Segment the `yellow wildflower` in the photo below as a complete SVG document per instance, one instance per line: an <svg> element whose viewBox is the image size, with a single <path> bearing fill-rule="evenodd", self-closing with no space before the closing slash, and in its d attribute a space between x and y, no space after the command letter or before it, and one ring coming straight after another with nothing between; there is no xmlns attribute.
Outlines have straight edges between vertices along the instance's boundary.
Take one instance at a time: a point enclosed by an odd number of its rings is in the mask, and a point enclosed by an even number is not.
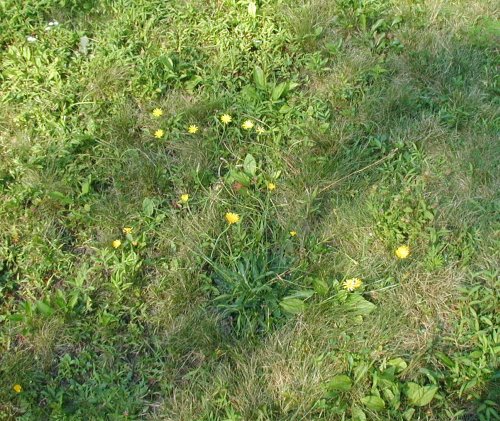
<svg viewBox="0 0 500 421"><path fill-rule="evenodd" d="M352 279L348 279L342 283L344 289L345 289L352 292L353 291L358 288L361 287L362 283L362 280L358 278L350 278Z"/></svg>
<svg viewBox="0 0 500 421"><path fill-rule="evenodd" d="M22 386L19 384L15 384L14 386L13 384L13 389L16 393L20 393L22 390Z"/></svg>
<svg viewBox="0 0 500 421"><path fill-rule="evenodd" d="M246 120L242 125L242 128L246 130L249 130L253 128L254 127L254 123L250 120Z"/></svg>
<svg viewBox="0 0 500 421"><path fill-rule="evenodd" d="M275 184L272 182L268 182L267 187L268 190L271 191L272 191L276 189L276 184Z"/></svg>
<svg viewBox="0 0 500 421"><path fill-rule="evenodd" d="M233 224L239 222L240 218L240 217L238 214L230 212L229 212L225 214L225 218L228 224Z"/></svg>
<svg viewBox="0 0 500 421"><path fill-rule="evenodd" d="M232 120L232 117L228 114L223 114L220 118L221 122L225 124L229 124Z"/></svg>
<svg viewBox="0 0 500 421"><path fill-rule="evenodd" d="M188 132L191 134L193 134L197 133L199 129L198 126L194 125L190 125L188 128Z"/></svg>
<svg viewBox="0 0 500 421"><path fill-rule="evenodd" d="M189 199L189 194L182 194L180 197L181 202L183 203L187 203Z"/></svg>
<svg viewBox="0 0 500 421"><path fill-rule="evenodd" d="M131 227L124 227L123 230L122 230L124 234L131 234L131 233L133 230L133 228Z"/></svg>
<svg viewBox="0 0 500 421"><path fill-rule="evenodd" d="M293 230L289 232L290 236L295 237L297 234L297 232Z"/></svg>
<svg viewBox="0 0 500 421"><path fill-rule="evenodd" d="M265 133L265 129L261 126L260 125L256 127L256 131L258 134L262 134Z"/></svg>
<svg viewBox="0 0 500 421"><path fill-rule="evenodd" d="M154 132L154 136L159 139L160 137L161 139L164 135L164 131L161 129L159 129Z"/></svg>
<svg viewBox="0 0 500 421"><path fill-rule="evenodd" d="M409 256L410 252L410 248L404 244L396 249L395 254L398 258L402 259L406 259Z"/></svg>
<svg viewBox="0 0 500 421"><path fill-rule="evenodd" d="M161 117L163 114L163 110L159 108L155 108L152 112L152 115L155 117Z"/></svg>
<svg viewBox="0 0 500 421"><path fill-rule="evenodd" d="M113 248L117 249L118 248L121 246L121 241L118 239L117 239L113 241L112 244Z"/></svg>

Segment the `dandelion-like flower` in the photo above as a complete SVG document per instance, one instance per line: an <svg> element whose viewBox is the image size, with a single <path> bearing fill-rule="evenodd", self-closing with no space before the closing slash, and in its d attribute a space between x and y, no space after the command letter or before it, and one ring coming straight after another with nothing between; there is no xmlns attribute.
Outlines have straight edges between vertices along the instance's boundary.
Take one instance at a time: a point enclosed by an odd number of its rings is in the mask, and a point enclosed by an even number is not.
<svg viewBox="0 0 500 421"><path fill-rule="evenodd" d="M163 114L163 110L160 108L156 108L152 111L152 115L155 117L161 117Z"/></svg>
<svg viewBox="0 0 500 421"><path fill-rule="evenodd" d="M240 218L241 217L237 214L232 212L229 212L225 214L225 218L228 224L230 225L239 222Z"/></svg>
<svg viewBox="0 0 500 421"><path fill-rule="evenodd" d="M198 126L194 125L190 125L188 128L188 132L191 134L193 134L197 133L199 129Z"/></svg>
<svg viewBox="0 0 500 421"><path fill-rule="evenodd" d="M242 128L246 130L249 130L253 128L254 127L254 123L250 120L246 120L242 125Z"/></svg>
<svg viewBox="0 0 500 421"><path fill-rule="evenodd" d="M289 233L291 237L295 237L297 235L297 231L292 230L292 231L289 232Z"/></svg>
<svg viewBox="0 0 500 421"><path fill-rule="evenodd" d="M225 124L229 124L232 120L232 119L231 115L227 114L223 114L220 118L221 122Z"/></svg>
<svg viewBox="0 0 500 421"><path fill-rule="evenodd" d="M22 386L20 384L17 384L13 385L12 389L17 393L21 393L22 389Z"/></svg>
<svg viewBox="0 0 500 421"><path fill-rule="evenodd" d="M114 248L116 249L120 247L122 243L121 242L119 239L117 239L112 242L113 249Z"/></svg>
<svg viewBox="0 0 500 421"><path fill-rule="evenodd" d="M131 227L124 227L122 230L124 234L131 234L133 230L133 228Z"/></svg>
<svg viewBox="0 0 500 421"><path fill-rule="evenodd" d="M180 201L183 203L187 203L189 199L189 194L182 194L180 197Z"/></svg>
<svg viewBox="0 0 500 421"><path fill-rule="evenodd" d="M163 137L164 135L164 131L161 129L159 129L154 132L154 136L159 139Z"/></svg>
<svg viewBox="0 0 500 421"><path fill-rule="evenodd" d="M268 182L267 185L267 189L270 191L272 191L276 189L276 184L272 182Z"/></svg>
<svg viewBox="0 0 500 421"><path fill-rule="evenodd" d="M399 259L406 259L410 254L410 248L404 244L396 249L395 254Z"/></svg>
<svg viewBox="0 0 500 421"><path fill-rule="evenodd" d="M353 291L361 287L362 283L362 280L358 278L350 278L352 279L348 279L342 283L344 289L345 289L352 292Z"/></svg>

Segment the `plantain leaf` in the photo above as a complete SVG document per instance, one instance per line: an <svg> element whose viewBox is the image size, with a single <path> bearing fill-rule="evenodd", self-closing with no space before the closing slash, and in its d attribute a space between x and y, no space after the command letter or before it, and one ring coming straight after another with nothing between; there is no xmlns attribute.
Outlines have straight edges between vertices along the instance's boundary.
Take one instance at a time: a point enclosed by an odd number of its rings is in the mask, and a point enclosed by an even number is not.
<svg viewBox="0 0 500 421"><path fill-rule="evenodd" d="M418 406L424 406L430 403L438 390L438 387L434 385L422 386L416 383L410 382L406 384L406 394L409 400L411 405Z"/></svg>
<svg viewBox="0 0 500 421"><path fill-rule="evenodd" d="M150 198L146 198L143 200L142 207L144 215L150 217L153 215L154 211L154 203Z"/></svg>
<svg viewBox="0 0 500 421"><path fill-rule="evenodd" d="M357 406L353 406L351 410L351 420L354 421L365 421L367 420L366 415L362 409Z"/></svg>
<svg viewBox="0 0 500 421"><path fill-rule="evenodd" d="M345 392L350 390L352 386L352 381L349 376L345 375L338 375L336 376L335 376L329 381L327 385L327 389L330 391L338 391Z"/></svg>
<svg viewBox="0 0 500 421"><path fill-rule="evenodd" d="M288 297L283 299L280 303L280 305L284 312L294 315L303 312L305 309L305 304L303 300L296 298Z"/></svg>
<svg viewBox="0 0 500 421"><path fill-rule="evenodd" d="M379 397L375 395L370 395L362 398L361 401L368 409L375 411L380 411L384 409L385 408L385 404L384 400Z"/></svg>
<svg viewBox="0 0 500 421"><path fill-rule="evenodd" d="M44 315L46 316L50 316L53 312L53 309L48 305L42 301L37 301L36 304L37 309Z"/></svg>
<svg viewBox="0 0 500 421"><path fill-rule="evenodd" d="M257 166L255 158L250 154L247 154L245 158L243 167L245 172L249 175L251 176L255 176L256 172L256 168Z"/></svg>
<svg viewBox="0 0 500 421"><path fill-rule="evenodd" d="M266 80L263 69L259 66L255 66L254 71L254 81L256 85L257 88L260 89L264 90L266 87Z"/></svg>

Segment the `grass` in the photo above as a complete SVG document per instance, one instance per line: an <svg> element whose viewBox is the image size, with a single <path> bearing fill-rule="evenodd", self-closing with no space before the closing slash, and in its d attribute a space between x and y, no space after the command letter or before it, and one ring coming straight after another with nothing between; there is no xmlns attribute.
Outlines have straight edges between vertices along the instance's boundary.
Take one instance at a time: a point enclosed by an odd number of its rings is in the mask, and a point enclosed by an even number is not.
<svg viewBox="0 0 500 421"><path fill-rule="evenodd" d="M379 0L243 1L32 1L7 0L0 4L0 375L0 419L55 420L105 419L228 420L499 420L498 400L498 167L498 11L494 1L383 1ZM351 293L342 287L344 280L362 278L362 286ZM398 260L394 250L408 244L410 257ZM228 225L225 214L238 213L240 221ZM221 122L222 114L230 114L232 122ZM254 124L249 130L241 127L247 119Z"/></svg>

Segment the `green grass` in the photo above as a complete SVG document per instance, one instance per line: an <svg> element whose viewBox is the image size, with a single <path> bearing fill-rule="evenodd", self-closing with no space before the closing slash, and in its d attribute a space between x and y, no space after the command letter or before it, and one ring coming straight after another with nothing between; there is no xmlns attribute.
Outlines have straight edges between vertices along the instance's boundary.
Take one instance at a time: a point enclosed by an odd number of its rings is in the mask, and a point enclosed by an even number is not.
<svg viewBox="0 0 500 421"><path fill-rule="evenodd" d="M129 419L204 420L499 420L499 228L498 11L494 1L270 0L198 0L146 1L4 0L0 6L0 420L120 420ZM364 284L354 292L344 290L343 281L360 277ZM393 254L400 245L410 246L410 256L402 261ZM240 222L228 225L225 213L238 213ZM219 118L227 112L233 121L226 125ZM255 123L249 131L241 127L246 119ZM193 124L200 128L194 135L186 130ZM154 108L162 108L163 116L152 116ZM153 135L158 128L165 132L159 140Z"/></svg>

